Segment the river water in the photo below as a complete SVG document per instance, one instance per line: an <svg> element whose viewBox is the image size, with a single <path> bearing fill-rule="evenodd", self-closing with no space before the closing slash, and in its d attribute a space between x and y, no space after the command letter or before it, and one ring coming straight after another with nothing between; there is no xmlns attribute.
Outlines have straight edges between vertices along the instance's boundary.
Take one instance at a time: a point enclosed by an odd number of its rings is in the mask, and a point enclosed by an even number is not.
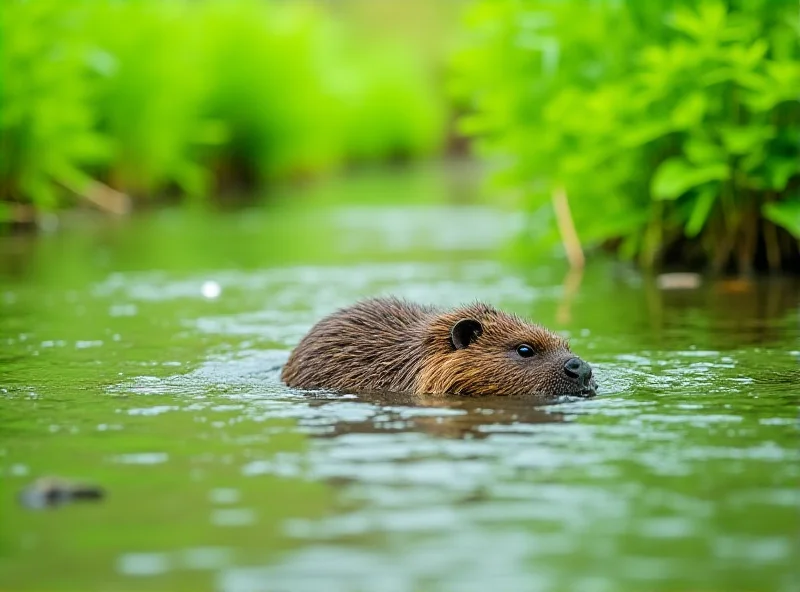
<svg viewBox="0 0 800 592"><path fill-rule="evenodd" d="M498 253L526 221L518 214L479 205L458 205L453 197L463 189L451 179L426 174L343 180L328 188L281 196L266 205L232 211L160 210L118 222L79 219L44 237L3 237L0 247L0 590L87 590L362 591L458 591L798 590L800 339L800 288L796 280L704 281L698 289L665 291L627 266L593 259L582 277L570 276L558 256L524 266ZM513 398L417 400L409 396L304 395L280 384L279 369L290 349L319 317L362 296L393 294L446 307L480 298L540 322L569 337L574 351L593 363L600 387L597 399L539 405ZM101 485L105 498L36 511L19 505L21 488L45 474Z"/></svg>

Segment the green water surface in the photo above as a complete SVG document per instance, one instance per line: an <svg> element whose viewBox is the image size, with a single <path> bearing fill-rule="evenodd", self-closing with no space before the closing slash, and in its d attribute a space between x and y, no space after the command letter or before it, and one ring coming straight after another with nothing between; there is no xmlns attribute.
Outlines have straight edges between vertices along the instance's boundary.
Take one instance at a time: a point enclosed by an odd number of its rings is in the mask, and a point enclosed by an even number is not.
<svg viewBox="0 0 800 592"><path fill-rule="evenodd" d="M570 276L558 257L536 265L503 263L496 250L525 222L521 216L483 206L458 204L459 177L401 175L345 180L325 190L298 191L261 206L232 211L155 211L118 222L81 218L46 236L4 237L0 248L0 590L99 590L344 591L793 591L800 590L798 406L800 399L800 288L795 280L778 278L747 283L707 280L696 290L664 291L626 266L594 260L582 277ZM360 297L387 293L444 306L480 299L528 316L570 337L574 350L595 365L601 395L590 401L563 401L541 407L517 398L418 400L404 396L307 395L282 386L277 375L291 348L319 317ZM16 494L41 475L55 475L102 485L105 499L37 511L20 506Z"/></svg>

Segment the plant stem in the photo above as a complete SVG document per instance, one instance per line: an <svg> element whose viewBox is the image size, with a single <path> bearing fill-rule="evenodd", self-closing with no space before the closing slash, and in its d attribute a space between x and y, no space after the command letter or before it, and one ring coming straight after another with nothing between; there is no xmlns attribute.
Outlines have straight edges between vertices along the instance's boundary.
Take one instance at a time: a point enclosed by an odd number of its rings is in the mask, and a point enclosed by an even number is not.
<svg viewBox="0 0 800 592"><path fill-rule="evenodd" d="M585 263L585 257L575 227L568 201L567 195L563 186L559 185L552 194L552 204L554 209L559 230L568 261L571 267L579 269L584 267Z"/></svg>
<svg viewBox="0 0 800 592"><path fill-rule="evenodd" d="M131 208L131 200L127 195L116 190L98 181L93 180L84 186L79 186L69 183L63 184L71 191L90 202L105 212L117 215L123 215L129 213Z"/></svg>

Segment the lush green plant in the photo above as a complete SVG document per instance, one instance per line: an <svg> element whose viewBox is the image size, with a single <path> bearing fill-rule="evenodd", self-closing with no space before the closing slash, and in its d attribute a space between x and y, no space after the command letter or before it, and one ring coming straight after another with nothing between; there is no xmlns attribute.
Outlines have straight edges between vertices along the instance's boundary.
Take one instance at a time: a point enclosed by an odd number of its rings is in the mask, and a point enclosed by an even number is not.
<svg viewBox="0 0 800 592"><path fill-rule="evenodd" d="M426 155L438 148L443 131L443 108L420 56L407 48L403 51L331 16L318 5L247 0L126 0L9 0L0 7L2 33L0 107L0 204L30 203L39 208L59 206L76 195L90 196L96 180L138 198L170 192L191 197L206 196L217 186L253 186L287 178L320 174L347 163Z"/></svg>
<svg viewBox="0 0 800 592"><path fill-rule="evenodd" d="M201 195L207 188L207 176L198 159L199 144L206 140L221 140L207 130L213 123L202 117L202 107L208 85L213 83L201 66L199 55L202 45L193 9L184 3L135 1L131 2L98 2L91 6L84 5L85 24L80 30L91 44L86 57L93 73L95 99L90 106L97 114L99 131L109 139L113 149L103 174L110 184L136 196L149 196L173 184L183 193L193 196Z"/></svg>
<svg viewBox="0 0 800 592"><path fill-rule="evenodd" d="M85 169L107 157L108 144L96 128L96 113L91 109L92 89L85 63L87 46L76 29L76 22L64 10L63 0L42 0L35 2L4 2L0 8L0 209L0 219L9 215L10 203L23 196L45 210L58 205L60 191L85 185L88 180Z"/></svg>
<svg viewBox="0 0 800 592"><path fill-rule="evenodd" d="M479 149L485 154L506 156L500 180L523 189L531 209L544 214L550 211L550 194L557 186L565 186L581 242L610 244L624 257L638 257L646 266L672 259L691 264L711 263L717 270L733 263L742 271L766 262L773 268L797 265L800 218L800 27L796 2L779 0L679 1L484 0L476 3L466 17L472 40L455 61L457 95L469 98L472 113L462 121L465 131L481 138ZM555 227L544 225L525 240L538 248L558 237Z"/></svg>

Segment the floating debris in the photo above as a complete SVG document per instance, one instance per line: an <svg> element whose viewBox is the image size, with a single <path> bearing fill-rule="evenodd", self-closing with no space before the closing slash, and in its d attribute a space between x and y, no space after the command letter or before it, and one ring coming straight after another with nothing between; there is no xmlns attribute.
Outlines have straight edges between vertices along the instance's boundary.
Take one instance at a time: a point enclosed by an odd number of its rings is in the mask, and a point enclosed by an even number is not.
<svg viewBox="0 0 800 592"><path fill-rule="evenodd" d="M106 495L102 488L92 485L71 482L63 479L52 477L44 477L38 479L20 492L19 499L20 503L24 506L35 509L57 506L75 501L98 501Z"/></svg>
<svg viewBox="0 0 800 592"><path fill-rule="evenodd" d="M746 278L737 278L735 279L728 279L718 282L716 286L717 291L725 293L745 293L753 291L755 288L755 283Z"/></svg>
<svg viewBox="0 0 800 592"><path fill-rule="evenodd" d="M665 273L658 275L656 282L659 288L663 290L668 290L695 289L699 287L701 283L701 278L700 274L694 273Z"/></svg>

